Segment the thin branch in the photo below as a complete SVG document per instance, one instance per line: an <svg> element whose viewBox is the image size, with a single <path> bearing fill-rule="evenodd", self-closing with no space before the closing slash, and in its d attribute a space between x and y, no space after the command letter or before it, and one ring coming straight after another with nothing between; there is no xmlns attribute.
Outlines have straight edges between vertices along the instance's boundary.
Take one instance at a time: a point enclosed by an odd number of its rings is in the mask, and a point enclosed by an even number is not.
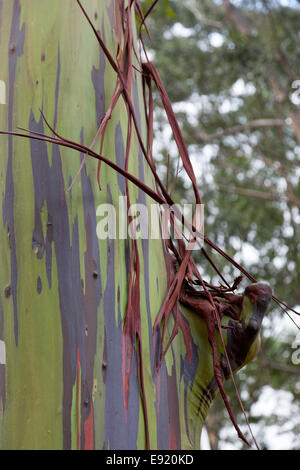
<svg viewBox="0 0 300 470"><path fill-rule="evenodd" d="M266 362L267 367L271 368L271 369L294 374L299 374L299 368L296 366L290 366L283 364L272 362L268 360Z"/></svg>
<svg viewBox="0 0 300 470"><path fill-rule="evenodd" d="M241 9L236 7L228 0L223 0L223 2L228 19L232 22L237 30L243 35L249 35L253 30L254 29L254 25L252 21L246 16L242 13Z"/></svg>
<svg viewBox="0 0 300 470"><path fill-rule="evenodd" d="M204 141L208 143L221 138L224 136L228 136L237 134L246 131L250 129L255 129L273 127L282 127L287 125L286 120L279 118L259 118L244 124L237 125L232 127L218 130L215 134L208 134L201 128L200 132L196 133L199 140Z"/></svg>
<svg viewBox="0 0 300 470"><path fill-rule="evenodd" d="M192 13L197 21L200 23L204 24L204 25L216 28L222 28L223 26L222 22L217 21L208 19L204 17L203 16L198 9L194 4L190 3L190 0L182 2L184 3L181 4Z"/></svg>
<svg viewBox="0 0 300 470"><path fill-rule="evenodd" d="M218 185L219 189L222 191L236 194L241 195L248 197L252 197L260 199L267 201L279 201L286 202L292 205L300 208L300 201L294 194L287 190L284 195L272 193L246 188L232 186Z"/></svg>
<svg viewBox="0 0 300 470"><path fill-rule="evenodd" d="M286 364L275 362L270 360L266 355L264 348L261 348L259 355L260 355L262 364L264 368L266 368L288 373L297 374L299 373L299 368L296 366L290 366Z"/></svg>
<svg viewBox="0 0 300 470"><path fill-rule="evenodd" d="M259 144L255 147L260 150L263 159L268 167L273 168L274 171L278 173L279 176L285 180L287 188L286 188L284 196L278 197L278 200L285 200L289 204L293 205L300 208L300 200L295 194L294 189L288 177L288 173L286 165L282 164L281 160L279 155L278 155L273 151L269 148L267 152L276 158L276 166L274 161L267 156L265 154L263 150Z"/></svg>
<svg viewBox="0 0 300 470"><path fill-rule="evenodd" d="M220 190L223 191L236 194L243 195L249 197L253 197L265 200L272 201L278 201L283 199L280 195L257 190L239 187L231 186L219 185Z"/></svg>

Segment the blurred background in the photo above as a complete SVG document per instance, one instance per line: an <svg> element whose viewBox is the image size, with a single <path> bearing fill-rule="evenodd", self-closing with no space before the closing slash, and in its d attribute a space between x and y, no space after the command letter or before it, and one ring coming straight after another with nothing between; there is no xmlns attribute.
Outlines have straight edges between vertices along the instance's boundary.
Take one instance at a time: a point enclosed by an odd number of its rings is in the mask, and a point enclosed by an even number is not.
<svg viewBox="0 0 300 470"><path fill-rule="evenodd" d="M300 2L295 0L159 0L147 21L153 41L146 41L150 59L155 63L172 102L191 157L205 209L205 234L246 268L257 279L269 282L275 295L295 308L300 309L300 15ZM237 384L255 436L263 449L300 449L300 318L291 313L287 314L272 303L263 324L261 350L257 358L237 375ZM159 98L156 96L155 133L155 155L162 177L166 179L169 166L169 187L174 184L173 199L180 204L193 201L193 196L178 163L178 155ZM202 449L241 449L244 445L237 437L221 399L217 399L212 407L208 417L201 444ZM232 384L228 381L226 389L240 426L245 431L244 419L237 402ZM220 257L217 263L231 283L240 274ZM199 254L197 259L201 272L207 281L218 282L210 268ZM141 3L146 12L154 0L145 0ZM243 280L241 290L248 284Z"/></svg>

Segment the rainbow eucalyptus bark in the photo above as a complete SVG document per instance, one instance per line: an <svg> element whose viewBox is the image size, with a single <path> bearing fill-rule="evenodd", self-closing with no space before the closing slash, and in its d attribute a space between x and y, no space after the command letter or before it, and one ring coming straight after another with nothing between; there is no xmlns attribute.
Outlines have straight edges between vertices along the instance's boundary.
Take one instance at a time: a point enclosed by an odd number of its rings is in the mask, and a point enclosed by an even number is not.
<svg viewBox="0 0 300 470"><path fill-rule="evenodd" d="M97 161L88 159L71 191L66 191L79 169L83 155L51 143L0 136L0 182L2 201L0 208L0 444L2 449L144 449L147 443L151 449L199 448L201 428L209 405L217 390L210 343L201 308L183 294L181 311L193 334L189 356L181 329L173 341L159 370L157 370L157 345L153 341L153 326L167 291L166 254L162 240L137 240L140 265L140 296L141 334L139 348L135 348L129 380L125 383L122 368L127 351L122 340L123 326L128 300L129 271L132 252L130 241L122 239L98 239L97 234L97 207L104 203L113 204L119 217L118 200L126 193L125 178L104 164L101 169L102 191L97 186ZM0 79L6 83L7 103L0 105L0 129L15 130L18 125L43 134L46 130L40 109L55 129L65 137L89 146L93 140L115 89L116 76L75 1L71 0L0 0ZM237 319L224 315L221 321L230 327L224 330L224 338L232 369L239 369L255 352L259 327L270 293L250 289L241 300L242 316ZM102 154L124 168L128 118L125 104L120 99L106 129ZM113 57L117 57L116 4L113 0L88 0L83 3ZM153 178L140 150L136 134L132 137L129 166L129 171L154 189ZM141 77L135 72L131 94L139 127L146 144L146 127ZM151 201L141 190L129 183L130 201L150 205ZM230 376L218 332L217 343L223 379ZM171 334L174 320L170 318L167 330ZM145 388L141 392L141 374Z"/></svg>

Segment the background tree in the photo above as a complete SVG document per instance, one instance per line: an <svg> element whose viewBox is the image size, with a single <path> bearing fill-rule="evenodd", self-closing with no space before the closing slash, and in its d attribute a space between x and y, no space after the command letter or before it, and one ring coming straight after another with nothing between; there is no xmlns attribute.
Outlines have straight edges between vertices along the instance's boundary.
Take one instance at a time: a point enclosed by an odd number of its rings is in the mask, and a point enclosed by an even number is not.
<svg viewBox="0 0 300 470"><path fill-rule="evenodd" d="M152 38L149 46L173 104L191 155L205 206L205 231L214 241L247 267L256 278L268 280L277 295L295 306L300 305L299 288L300 258L299 253L300 234L299 129L298 67L299 63L299 2L289 2L265 0L225 1L205 0L177 1L159 1L149 20ZM251 418L250 404L267 390L267 385L273 388L275 403L280 393L286 392L285 399L290 403L289 408L299 416L299 367L291 362L292 348L297 329L274 304L269 321L265 322L262 349L257 361L239 375L240 386L249 391L244 393ZM174 194L180 200L189 200L190 194L180 168L177 178L177 167L172 141L165 127L164 115L157 110L157 144L161 157L161 172L166 176L166 161L171 161L170 179L177 179ZM280 415L278 409L270 416L253 416L266 447L274 445L267 437L267 425L276 424L287 433L290 448L299 448L299 420ZM216 444L225 433L218 431L224 424L222 411L215 406L216 412L207 424L215 431L212 439ZM238 273L223 262L224 273L230 278ZM214 280L214 273L201 260L200 268Z"/></svg>

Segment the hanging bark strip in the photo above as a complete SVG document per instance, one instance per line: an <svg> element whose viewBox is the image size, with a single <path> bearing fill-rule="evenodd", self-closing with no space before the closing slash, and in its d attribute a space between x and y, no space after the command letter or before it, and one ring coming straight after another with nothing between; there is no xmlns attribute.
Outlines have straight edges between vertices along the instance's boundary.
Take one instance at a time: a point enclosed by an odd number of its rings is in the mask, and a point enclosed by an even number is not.
<svg viewBox="0 0 300 470"><path fill-rule="evenodd" d="M200 204L201 200L195 176L186 146L169 99L157 71L152 63L139 61L143 82L146 121L148 126L148 141L146 146L139 131L138 122L131 96L133 67L132 53L134 49L131 15L134 7L141 20L140 34L143 26L148 30L145 21L157 2L155 0L144 17L138 0L130 0L126 6L123 0L115 1L118 50L116 60L112 57L105 44L79 0L76 0L91 27L106 57L117 76L113 96L95 137L89 147L69 140L61 136L49 124L42 113L43 119L52 133L52 137L34 132L25 133L0 131L0 134L13 135L52 143L70 148L83 153L85 155L78 172L69 189L74 185L84 166L87 155L99 160L97 178L100 189L100 164L103 162L126 178L126 194L129 202L128 180L158 203L170 206L174 204L168 187L163 184L157 173L152 153L153 135L153 108L152 83L154 83L159 93L169 121L183 166L192 185L196 204ZM202 315L207 327L208 337L211 345L215 375L220 392L239 437L248 443L238 427L229 404L222 382L222 377L216 343L216 325L219 332L231 378L234 380L223 337L218 306L214 298L213 292L225 294L226 288L234 292L236 285L230 286L206 251L202 249L203 254L227 287L208 286L200 275L191 256L192 252L186 249L184 242L180 243L178 249L171 240L166 246L166 252L169 259L168 268L168 291L154 326L154 337L162 329L162 347L159 360L160 365L180 328L184 337L188 360L191 361L191 334L180 313L178 301L186 298L185 283L202 286L202 293L210 306L209 313ZM123 362L122 366L125 408L128 409L129 382L132 366L133 352L137 351L138 374L145 425L146 447L150 446L146 400L144 385L140 305L140 264L138 247L136 240L131 240L131 260L129 273L128 302L124 321L122 341L123 345ZM105 132L110 118L121 96L126 106L128 121L125 170L102 155ZM156 192L128 171L128 166L133 128L134 128L142 153L155 179ZM205 236L204 242L238 269L253 282L257 282L248 272ZM163 347L168 321L172 313L174 317L174 326L166 346ZM190 242L203 237L192 224ZM290 308L273 295L273 299L278 305ZM178 230L175 218L171 218L172 229ZM100 153L93 150L100 138ZM172 266L174 257L177 261L177 268L174 273ZM237 389L236 390L238 399L244 413ZM193 306L195 311L201 307ZM178 213L179 218L184 216ZM199 299L200 306L203 300ZM294 309L290 310L298 314Z"/></svg>
<svg viewBox="0 0 300 470"><path fill-rule="evenodd" d="M80 399L81 379L81 369L80 354L79 349L78 347L77 354L77 375L76 396L76 449L80 451Z"/></svg>

